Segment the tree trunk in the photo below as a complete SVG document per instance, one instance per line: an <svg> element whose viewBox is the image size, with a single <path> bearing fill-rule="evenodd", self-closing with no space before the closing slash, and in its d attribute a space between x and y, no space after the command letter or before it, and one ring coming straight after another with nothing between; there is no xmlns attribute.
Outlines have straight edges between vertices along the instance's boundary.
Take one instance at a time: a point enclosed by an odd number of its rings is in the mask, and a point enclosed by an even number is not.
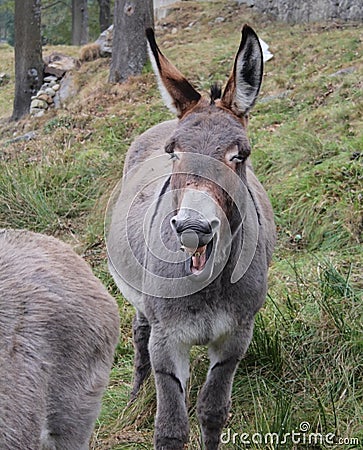
<svg viewBox="0 0 363 450"><path fill-rule="evenodd" d="M99 6L99 19L100 31L102 32L109 28L111 24L110 2L110 1L111 0L98 0Z"/></svg>
<svg viewBox="0 0 363 450"><path fill-rule="evenodd" d="M72 0L72 45L84 45L88 43L88 13L87 0Z"/></svg>
<svg viewBox="0 0 363 450"><path fill-rule="evenodd" d="M41 37L41 0L15 0L15 93L12 119L17 120L29 113L31 97L36 94L42 84L43 80L42 44Z"/></svg>
<svg viewBox="0 0 363 450"><path fill-rule="evenodd" d="M109 81L118 83L126 81L129 76L140 74L147 60L147 50L145 32L146 27L153 27L154 22L153 7L153 0L115 0L114 21L112 57Z"/></svg>

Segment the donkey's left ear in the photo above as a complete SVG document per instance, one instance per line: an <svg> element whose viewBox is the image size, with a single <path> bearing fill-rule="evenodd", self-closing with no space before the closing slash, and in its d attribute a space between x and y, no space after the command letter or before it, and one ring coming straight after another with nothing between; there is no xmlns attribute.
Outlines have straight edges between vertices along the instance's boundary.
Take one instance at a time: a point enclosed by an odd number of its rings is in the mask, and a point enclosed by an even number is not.
<svg viewBox="0 0 363 450"><path fill-rule="evenodd" d="M246 116L254 104L258 95L262 81L263 71L263 56L261 46L258 37L252 28L245 24L242 30L242 36L239 49L235 59L233 70L228 81L222 97L221 103L239 117Z"/></svg>
<svg viewBox="0 0 363 450"><path fill-rule="evenodd" d="M156 43L154 32L151 28L147 28L146 33L150 60L155 74L157 78L160 92L167 107L180 118L200 100L201 96L179 71L162 53Z"/></svg>

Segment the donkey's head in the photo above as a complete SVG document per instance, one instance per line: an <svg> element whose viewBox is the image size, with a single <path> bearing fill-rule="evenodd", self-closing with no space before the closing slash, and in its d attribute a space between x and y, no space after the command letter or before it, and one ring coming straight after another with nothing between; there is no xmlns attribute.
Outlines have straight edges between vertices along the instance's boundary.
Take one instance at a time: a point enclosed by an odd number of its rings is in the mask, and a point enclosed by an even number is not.
<svg viewBox="0 0 363 450"><path fill-rule="evenodd" d="M212 260L217 261L218 257L217 247L222 248L220 236L224 235L226 226L233 234L233 212L238 181L245 180L246 161L250 153L250 147L246 132L249 111L257 98L262 80L263 66L262 52L257 35L249 26L245 25L242 31L242 38L235 60L232 72L223 93L218 86L212 86L210 99L203 98L176 68L167 59L161 52L156 43L153 30L147 29L150 58L157 77L161 93L166 104L180 118L175 132L166 145L165 150L173 160L173 172L171 178L171 189L173 190L176 215L170 221L172 227L175 231L181 247L191 256L186 261L186 271L204 279L209 277L213 270Z"/></svg>

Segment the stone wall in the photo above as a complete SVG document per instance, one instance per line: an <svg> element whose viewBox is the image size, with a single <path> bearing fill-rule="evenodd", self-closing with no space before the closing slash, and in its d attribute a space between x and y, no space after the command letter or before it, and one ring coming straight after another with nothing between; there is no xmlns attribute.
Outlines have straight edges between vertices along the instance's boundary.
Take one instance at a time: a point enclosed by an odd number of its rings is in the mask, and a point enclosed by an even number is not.
<svg viewBox="0 0 363 450"><path fill-rule="evenodd" d="M237 0L241 4L246 4L264 13L271 14L280 20L292 23L321 21L338 19L343 20L354 20L363 21L363 7L362 0Z"/></svg>

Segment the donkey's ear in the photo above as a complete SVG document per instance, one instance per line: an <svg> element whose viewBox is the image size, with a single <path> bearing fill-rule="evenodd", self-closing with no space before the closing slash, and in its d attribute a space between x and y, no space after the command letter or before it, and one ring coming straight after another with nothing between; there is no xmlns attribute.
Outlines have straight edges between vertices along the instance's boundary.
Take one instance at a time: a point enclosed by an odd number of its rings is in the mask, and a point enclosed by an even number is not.
<svg viewBox="0 0 363 450"><path fill-rule="evenodd" d="M258 95L262 81L263 69L263 56L261 47L257 36L253 29L245 24L242 30L242 36L239 49L235 59L233 70L228 81L221 100L223 105L234 112L239 117L246 115L254 104Z"/></svg>
<svg viewBox="0 0 363 450"><path fill-rule="evenodd" d="M149 54L153 69L157 78L160 92L167 107L180 118L200 100L201 96L178 70L169 61L161 52L156 43L154 32L150 27L146 31Z"/></svg>

